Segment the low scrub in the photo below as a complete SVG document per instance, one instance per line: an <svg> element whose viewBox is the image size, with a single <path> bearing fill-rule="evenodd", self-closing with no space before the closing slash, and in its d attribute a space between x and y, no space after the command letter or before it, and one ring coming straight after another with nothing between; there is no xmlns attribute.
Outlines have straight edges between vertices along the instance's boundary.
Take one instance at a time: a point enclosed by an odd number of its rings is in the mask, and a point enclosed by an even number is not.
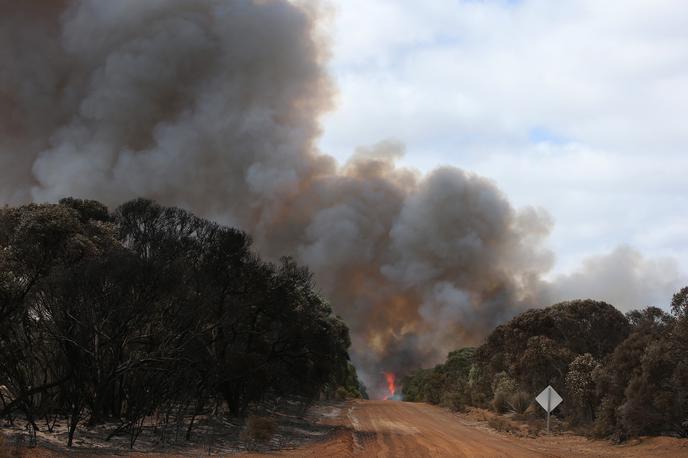
<svg viewBox="0 0 688 458"><path fill-rule="evenodd" d="M276 421L271 418L258 416L249 416L244 430L241 435L241 439L249 445L262 444L269 442L274 435L277 429Z"/></svg>
<svg viewBox="0 0 688 458"><path fill-rule="evenodd" d="M518 427L508 420L500 416L491 416L488 420L488 425L497 431L502 432L506 432L511 433L520 431Z"/></svg>
<svg viewBox="0 0 688 458"><path fill-rule="evenodd" d="M506 413L509 409L508 396L505 392L499 391L495 393L495 394L491 404L494 411L501 414Z"/></svg>
<svg viewBox="0 0 688 458"><path fill-rule="evenodd" d="M541 421L530 419L532 420L528 420L526 427L526 431L528 436L536 437L540 435L540 434L543 429L543 425Z"/></svg>
<svg viewBox="0 0 688 458"><path fill-rule="evenodd" d="M465 410L466 406L465 402L464 397L461 393L454 392L450 392L443 395L441 405L453 411L461 412Z"/></svg>
<svg viewBox="0 0 688 458"><path fill-rule="evenodd" d="M507 402L509 409L518 414L524 414L528 409L531 404L532 397L527 393L523 391L518 391L510 396L509 400Z"/></svg>

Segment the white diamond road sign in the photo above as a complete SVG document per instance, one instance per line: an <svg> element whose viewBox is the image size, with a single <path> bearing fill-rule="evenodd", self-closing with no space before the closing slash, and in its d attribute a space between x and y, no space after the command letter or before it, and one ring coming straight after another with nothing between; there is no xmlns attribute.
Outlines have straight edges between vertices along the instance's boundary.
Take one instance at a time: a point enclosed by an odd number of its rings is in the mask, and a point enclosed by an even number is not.
<svg viewBox="0 0 688 458"><path fill-rule="evenodd" d="M542 407L548 413L555 409L563 400L559 394L550 386L547 386L536 398L536 400Z"/></svg>

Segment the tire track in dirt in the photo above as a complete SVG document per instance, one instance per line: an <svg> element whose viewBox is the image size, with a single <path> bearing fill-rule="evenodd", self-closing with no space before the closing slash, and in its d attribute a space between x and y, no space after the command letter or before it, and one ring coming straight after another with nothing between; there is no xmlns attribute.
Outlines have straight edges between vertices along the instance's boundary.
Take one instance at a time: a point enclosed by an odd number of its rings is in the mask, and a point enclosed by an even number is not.
<svg viewBox="0 0 688 458"><path fill-rule="evenodd" d="M354 404L348 415L353 425L354 443L358 440L360 447L355 448L354 456L388 457L393 456L433 457L446 456L492 456L496 457L505 456L523 457L530 456L549 456L502 439L497 435L490 437L485 432L468 427L458 422L456 417L445 411L428 405L386 401L369 401Z"/></svg>

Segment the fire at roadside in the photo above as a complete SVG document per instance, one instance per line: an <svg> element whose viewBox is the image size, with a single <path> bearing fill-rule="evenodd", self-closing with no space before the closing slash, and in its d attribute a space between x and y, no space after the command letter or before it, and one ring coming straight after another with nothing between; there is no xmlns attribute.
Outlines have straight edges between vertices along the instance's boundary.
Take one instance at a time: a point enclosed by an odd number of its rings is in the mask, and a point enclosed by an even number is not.
<svg viewBox="0 0 688 458"><path fill-rule="evenodd" d="M384 396L383 400L401 400L402 398L401 394L397 392L396 381L396 377L395 373L391 372L385 372L384 374L388 390L388 394Z"/></svg>

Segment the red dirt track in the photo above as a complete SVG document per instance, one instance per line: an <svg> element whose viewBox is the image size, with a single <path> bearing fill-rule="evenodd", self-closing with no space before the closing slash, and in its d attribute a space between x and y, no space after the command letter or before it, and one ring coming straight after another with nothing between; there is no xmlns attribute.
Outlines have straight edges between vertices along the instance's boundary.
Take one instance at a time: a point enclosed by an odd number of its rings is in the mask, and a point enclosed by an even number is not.
<svg viewBox="0 0 688 458"><path fill-rule="evenodd" d="M591 441L582 437L569 435L523 438L497 432L476 422L453 414L443 409L426 404L389 401L356 401L349 406L345 413L338 420L344 428L328 440L299 449L268 455L246 455L254 456L343 457L551 457L604 456L627 457L688 457L688 441L664 437L647 439L640 442L623 446L615 446L603 441Z"/></svg>
<svg viewBox="0 0 688 458"><path fill-rule="evenodd" d="M665 437L646 438L619 446L603 441L593 441L573 434L547 435L536 437L524 437L498 432L488 427L485 421L480 420L481 415L454 414L444 409L426 404L391 401L359 401L349 402L332 410L334 415L320 417L321 423L336 426L333 432L321 440L290 450L277 451L264 454L252 453L241 453L237 455L215 454L211 456L236 456L242 458L267 457L374 457L412 458L433 457L620 457L635 457L670 458L688 457L688 440ZM207 456L207 452L199 449L180 450L172 454L105 450L97 451L38 448L24 449L19 456L44 458L51 457L84 456L113 457L125 456L146 458Z"/></svg>

